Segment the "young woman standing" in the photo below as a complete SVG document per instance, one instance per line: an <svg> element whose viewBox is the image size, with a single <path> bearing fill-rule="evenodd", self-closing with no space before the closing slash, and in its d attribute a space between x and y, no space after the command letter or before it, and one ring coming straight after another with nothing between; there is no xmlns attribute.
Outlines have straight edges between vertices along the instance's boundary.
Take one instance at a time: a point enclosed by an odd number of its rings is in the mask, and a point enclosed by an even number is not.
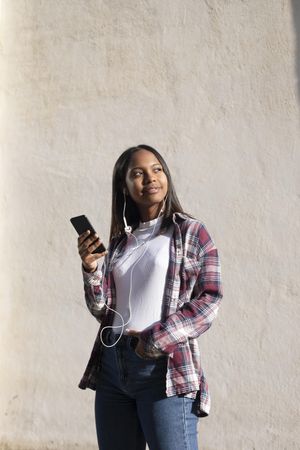
<svg viewBox="0 0 300 450"><path fill-rule="evenodd" d="M90 311L101 324L85 373L78 387L96 389L95 413L98 443L101 450L144 450L147 442L150 450L197 450L197 424L199 417L209 415L210 401L207 383L201 366L197 338L209 328L217 313L222 294L218 252L204 224L184 213L176 195L169 170L163 158L154 148L141 144L123 152L116 162L113 175L112 215L109 250L102 254L92 253L101 243L100 238L87 232L78 237L78 248L81 259L86 303ZM97 261L104 256L104 263L100 269Z"/></svg>

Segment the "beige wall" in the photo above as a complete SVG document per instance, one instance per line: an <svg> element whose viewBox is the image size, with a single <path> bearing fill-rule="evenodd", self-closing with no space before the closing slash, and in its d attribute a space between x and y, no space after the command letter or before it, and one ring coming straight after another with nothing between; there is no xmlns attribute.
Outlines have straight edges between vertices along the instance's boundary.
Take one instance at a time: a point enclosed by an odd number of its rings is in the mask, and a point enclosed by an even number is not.
<svg viewBox="0 0 300 450"><path fill-rule="evenodd" d="M199 426L199 443L202 450L295 449L300 447L299 416L299 231L299 163L300 133L297 61L300 27L298 2L283 0L152 0L28 0L1 0L1 142L3 150L1 165L1 258L0 349L1 353L0 392L0 449L66 449L91 450L96 448L93 415L93 393L80 391L77 385L87 361L98 325L85 308L75 233L69 223L70 216L86 213L107 243L110 215L111 173L116 157L129 146L143 142L158 147L170 165L179 196L186 210L205 222L221 252L225 296L218 318L209 332L200 339L203 362L212 393L212 412Z"/></svg>

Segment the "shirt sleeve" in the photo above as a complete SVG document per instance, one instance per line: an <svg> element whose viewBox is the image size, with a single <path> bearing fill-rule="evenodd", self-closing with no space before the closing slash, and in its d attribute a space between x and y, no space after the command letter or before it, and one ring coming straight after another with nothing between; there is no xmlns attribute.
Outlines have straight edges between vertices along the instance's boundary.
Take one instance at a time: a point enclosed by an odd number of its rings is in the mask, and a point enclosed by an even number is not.
<svg viewBox="0 0 300 450"><path fill-rule="evenodd" d="M192 293L190 300L184 303L176 312L172 314L163 322L160 321L156 322L141 332L141 338L145 343L145 351L151 352L153 347L169 354L173 352L180 343L186 343L189 338L197 338L209 328L217 314L220 302L223 295L220 276L220 264L218 252L205 227L201 226L197 238L199 245L198 262L199 260L199 272Z"/></svg>
<svg viewBox="0 0 300 450"><path fill-rule="evenodd" d="M105 301L103 294L103 264L100 269L98 264L97 268L95 272L86 272L82 264L82 270L86 305L93 316L100 322L102 321L104 311Z"/></svg>

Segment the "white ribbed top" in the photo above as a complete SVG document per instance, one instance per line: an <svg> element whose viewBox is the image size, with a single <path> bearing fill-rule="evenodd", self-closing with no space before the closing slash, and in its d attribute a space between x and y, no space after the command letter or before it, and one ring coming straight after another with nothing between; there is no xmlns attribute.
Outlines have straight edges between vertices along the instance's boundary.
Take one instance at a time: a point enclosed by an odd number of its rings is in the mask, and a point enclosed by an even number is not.
<svg viewBox="0 0 300 450"><path fill-rule="evenodd" d="M159 234L159 232L163 217L146 222L141 222L138 228L132 233L136 239L130 234L123 254L118 260L113 270L113 274L116 288L117 312L121 314L126 324L129 318L129 296L130 294L131 314L131 321L124 327L140 331L156 321L160 320L162 303L169 260L170 243L173 230L173 225L163 234ZM113 325L121 325L121 320L119 316L115 314ZM122 327L114 328L114 333L122 333ZM131 270L132 274L131 296L130 293L130 286Z"/></svg>

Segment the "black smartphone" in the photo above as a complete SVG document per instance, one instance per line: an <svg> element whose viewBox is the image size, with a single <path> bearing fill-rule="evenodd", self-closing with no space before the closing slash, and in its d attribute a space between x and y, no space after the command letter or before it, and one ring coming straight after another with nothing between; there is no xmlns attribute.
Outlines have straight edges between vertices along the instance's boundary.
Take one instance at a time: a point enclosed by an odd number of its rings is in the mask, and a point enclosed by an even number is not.
<svg viewBox="0 0 300 450"><path fill-rule="evenodd" d="M80 235L85 232L85 231L90 230L92 234L96 234L95 230L88 219L85 215L82 215L71 218L70 220L76 231L77 231L78 235ZM95 249L92 253L92 254L105 252L106 250L105 246L101 243L100 246Z"/></svg>

